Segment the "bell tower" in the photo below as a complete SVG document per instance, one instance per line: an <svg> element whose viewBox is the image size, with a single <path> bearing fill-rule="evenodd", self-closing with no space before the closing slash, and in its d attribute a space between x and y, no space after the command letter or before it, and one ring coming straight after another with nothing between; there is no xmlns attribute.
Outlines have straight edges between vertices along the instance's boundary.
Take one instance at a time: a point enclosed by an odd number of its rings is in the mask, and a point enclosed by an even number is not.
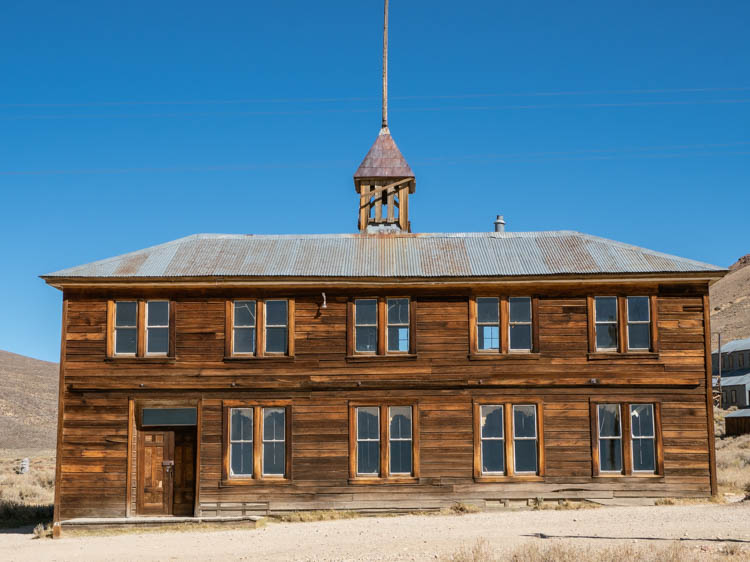
<svg viewBox="0 0 750 562"><path fill-rule="evenodd" d="M355 189L360 196L358 228L362 232L411 232L408 211L409 195L415 192L416 183L414 174L392 138L388 126L388 16L389 0L385 0L383 43L383 67L382 118L381 129L375 141L354 175Z"/></svg>

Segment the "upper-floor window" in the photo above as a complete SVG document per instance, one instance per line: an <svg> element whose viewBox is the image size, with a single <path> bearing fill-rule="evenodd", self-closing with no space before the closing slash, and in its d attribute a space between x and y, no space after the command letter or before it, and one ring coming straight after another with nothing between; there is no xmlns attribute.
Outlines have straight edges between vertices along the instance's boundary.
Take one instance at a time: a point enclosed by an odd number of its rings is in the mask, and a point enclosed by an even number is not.
<svg viewBox="0 0 750 562"><path fill-rule="evenodd" d="M225 349L226 357L237 357L294 356L294 336L293 332L294 314L294 301L290 299L239 299L227 302L227 314Z"/></svg>
<svg viewBox="0 0 750 562"><path fill-rule="evenodd" d="M380 297L378 298L361 298L353 299L349 304L349 324L347 344L348 356L359 354L365 355L410 354L415 353L414 322L414 303L411 299L404 297Z"/></svg>
<svg viewBox="0 0 750 562"><path fill-rule="evenodd" d="M737 367L739 368L743 368L744 366L744 355L741 353L737 355Z"/></svg>
<svg viewBox="0 0 750 562"><path fill-rule="evenodd" d="M643 352L656 351L657 344L653 305L656 297L642 296L598 296L589 298L590 338L590 351L605 352Z"/></svg>
<svg viewBox="0 0 750 562"><path fill-rule="evenodd" d="M537 324L535 319L536 299L531 297L512 297L476 296L469 301L471 322L470 329L471 352L479 354L526 352L536 352L538 347Z"/></svg>
<svg viewBox="0 0 750 562"><path fill-rule="evenodd" d="M160 356L168 357L174 355L174 337L173 304L167 300L141 300L140 299L108 301L107 356L112 357L131 357Z"/></svg>

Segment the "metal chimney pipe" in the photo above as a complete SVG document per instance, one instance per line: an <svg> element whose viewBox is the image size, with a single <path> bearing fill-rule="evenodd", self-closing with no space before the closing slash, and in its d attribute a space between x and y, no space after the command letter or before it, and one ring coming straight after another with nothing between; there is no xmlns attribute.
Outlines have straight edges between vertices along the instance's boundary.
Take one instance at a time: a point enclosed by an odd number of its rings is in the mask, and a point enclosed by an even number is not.
<svg viewBox="0 0 750 562"><path fill-rule="evenodd" d="M495 221L494 222L495 232L505 233L505 225L506 224L504 220L503 215L497 215L497 217Z"/></svg>

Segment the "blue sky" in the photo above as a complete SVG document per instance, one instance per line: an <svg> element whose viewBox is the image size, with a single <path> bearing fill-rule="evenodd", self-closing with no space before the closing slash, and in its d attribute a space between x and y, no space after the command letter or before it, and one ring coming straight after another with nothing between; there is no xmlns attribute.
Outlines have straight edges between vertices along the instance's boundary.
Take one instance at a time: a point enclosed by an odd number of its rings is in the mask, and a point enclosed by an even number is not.
<svg viewBox="0 0 750 562"><path fill-rule="evenodd" d="M382 0L243 2L160 1L156 2L1 2L0 9L0 240L4 302L0 323L0 348L49 360L58 360L61 294L38 279L38 274L127 252L197 232L258 233L354 232L357 202L351 176L379 131ZM747 1L532 2L391 0L390 129L417 176L417 191L410 204L412 227L417 232L490 230L495 214L504 213L510 230L573 229L725 266L750 250L750 80L748 76L750 5Z"/></svg>

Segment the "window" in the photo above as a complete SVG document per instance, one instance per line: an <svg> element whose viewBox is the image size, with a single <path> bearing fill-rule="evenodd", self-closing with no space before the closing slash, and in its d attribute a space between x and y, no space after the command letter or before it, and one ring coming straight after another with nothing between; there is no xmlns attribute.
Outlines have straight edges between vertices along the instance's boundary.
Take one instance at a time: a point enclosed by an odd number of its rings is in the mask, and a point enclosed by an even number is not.
<svg viewBox="0 0 750 562"><path fill-rule="evenodd" d="M744 366L744 355L742 354L738 354L737 359L738 368L743 368Z"/></svg>
<svg viewBox="0 0 750 562"><path fill-rule="evenodd" d="M167 300L114 300L108 302L107 315L107 338L106 345L107 357L130 357L134 358L153 357L174 357L174 338L173 303Z"/></svg>
<svg viewBox="0 0 750 562"><path fill-rule="evenodd" d="M358 298L350 301L348 311L347 355L351 357L355 355L370 356L393 354L413 355L415 353L414 320L415 309L413 300L405 297L380 297L378 298Z"/></svg>
<svg viewBox="0 0 750 562"><path fill-rule="evenodd" d="M589 318L589 353L656 353L658 349L658 334L656 328L656 296L597 296L588 298Z"/></svg>
<svg viewBox="0 0 750 562"><path fill-rule="evenodd" d="M499 298L476 298L477 316L477 347L479 351L496 350L500 350L500 325L499 302Z"/></svg>
<svg viewBox="0 0 750 562"><path fill-rule="evenodd" d="M260 357L294 356L294 301L290 299L239 299L227 302L226 311L226 324L225 355L227 359L238 359Z"/></svg>
<svg viewBox="0 0 750 562"><path fill-rule="evenodd" d="M729 369L729 356L726 355L722 357L723 368L727 370Z"/></svg>
<svg viewBox="0 0 750 562"><path fill-rule="evenodd" d="M223 472L223 480L229 483L251 483L255 481L288 481L291 467L287 452L290 434L288 423L288 412L291 407L287 404L277 404L244 403L240 401L224 401L225 418L225 452Z"/></svg>
<svg viewBox="0 0 750 562"><path fill-rule="evenodd" d="M727 393L726 391L722 391L722 407L726 407L727 403Z"/></svg>
<svg viewBox="0 0 750 562"><path fill-rule="evenodd" d="M596 350L617 350L618 346L618 328L617 301L617 297L595 297L595 322L596 344Z"/></svg>
<svg viewBox="0 0 750 562"><path fill-rule="evenodd" d="M541 404L516 404L504 402L474 404L475 425L475 478L490 480L496 477L500 480L509 476L532 477L544 475L544 460L542 438L543 432L540 418Z"/></svg>
<svg viewBox="0 0 750 562"><path fill-rule="evenodd" d="M509 300L509 308L510 312L509 323L509 345L510 351L531 351L532 347L532 306L531 299L527 297L511 297Z"/></svg>
<svg viewBox="0 0 750 562"><path fill-rule="evenodd" d="M482 355L486 358L509 353L521 353L536 352L538 348L538 334L534 318L538 299L531 297L511 297L477 296L470 299L469 304L470 326L470 354L475 355Z"/></svg>
<svg viewBox="0 0 750 562"><path fill-rule="evenodd" d="M388 343L387 348L388 352L409 352L409 299L405 298L397 298L395 299L387 299L387 319L388 323L387 332Z"/></svg>
<svg viewBox="0 0 750 562"><path fill-rule="evenodd" d="M737 395L736 390L731 390L731 403L732 405L736 405L737 401Z"/></svg>
<svg viewBox="0 0 750 562"><path fill-rule="evenodd" d="M374 404L350 405L350 476L352 480L361 482L391 480L395 481L404 480L412 481L418 476L419 466L418 443L418 431L414 421L417 417L417 406L412 404L393 404L382 403Z"/></svg>
<svg viewBox="0 0 750 562"><path fill-rule="evenodd" d="M591 403L594 476L617 476L621 475L634 476L663 475L663 459L661 455L660 403L634 403Z"/></svg>

